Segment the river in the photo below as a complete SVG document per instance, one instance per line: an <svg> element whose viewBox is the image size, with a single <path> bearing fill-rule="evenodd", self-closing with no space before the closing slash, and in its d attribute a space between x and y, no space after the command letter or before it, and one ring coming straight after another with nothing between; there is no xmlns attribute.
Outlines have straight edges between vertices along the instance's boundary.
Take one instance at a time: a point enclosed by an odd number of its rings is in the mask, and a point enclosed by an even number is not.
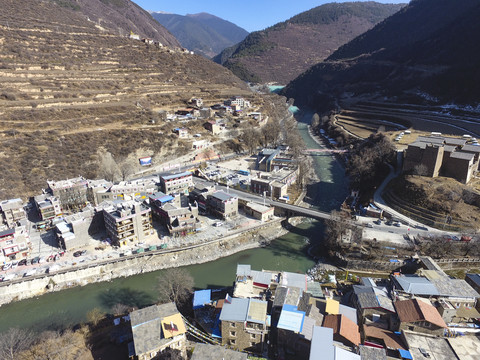
<svg viewBox="0 0 480 360"><path fill-rule="evenodd" d="M12 327L28 328L38 331L65 328L84 321L88 311L96 307L108 312L113 304L119 303L141 307L149 305L155 301L156 293L156 280L163 271L149 273L118 279L108 282L98 283L47 294L42 296L5 305L0 308L0 332ZM194 278L196 288L231 286L234 279L237 263L250 264L255 269L281 270L295 272L304 272L313 266L315 262L307 256L308 243L321 242L322 224L315 221L308 221L299 225L284 236L274 241L269 247L247 250L212 262L185 267ZM337 208L347 194L347 184L343 169L331 154L327 153L313 157L314 166L320 182L308 187L307 196L313 207L326 211ZM308 148L319 148L318 144L309 136L307 127L312 114L305 114L298 124L298 129Z"/></svg>

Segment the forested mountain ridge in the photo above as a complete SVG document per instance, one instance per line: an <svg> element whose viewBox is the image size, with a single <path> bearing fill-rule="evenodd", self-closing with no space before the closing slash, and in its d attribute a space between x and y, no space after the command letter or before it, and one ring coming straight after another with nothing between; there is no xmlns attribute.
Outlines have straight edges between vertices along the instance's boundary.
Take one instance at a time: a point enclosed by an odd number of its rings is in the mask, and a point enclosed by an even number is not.
<svg viewBox="0 0 480 360"><path fill-rule="evenodd" d="M262 82L276 82L284 84L292 80L310 67L326 58L340 46L351 40L402 8L406 4L382 4L374 2L348 2L346 3L329 3L299 14L284 22L279 23L262 31L253 32L241 42L225 50L214 58L214 61L224 65L245 81Z"/></svg>

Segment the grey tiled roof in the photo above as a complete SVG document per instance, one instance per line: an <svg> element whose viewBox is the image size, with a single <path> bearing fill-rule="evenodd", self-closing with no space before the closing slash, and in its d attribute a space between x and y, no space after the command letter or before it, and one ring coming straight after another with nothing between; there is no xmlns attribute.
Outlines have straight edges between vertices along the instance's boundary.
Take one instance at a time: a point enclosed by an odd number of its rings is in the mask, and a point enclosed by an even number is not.
<svg viewBox="0 0 480 360"><path fill-rule="evenodd" d="M178 313L178 311L174 303L169 303L161 305L155 305L134 311L130 313L131 324L133 336L135 352L136 356L157 349L170 340L163 338L161 327L161 320L165 317Z"/></svg>

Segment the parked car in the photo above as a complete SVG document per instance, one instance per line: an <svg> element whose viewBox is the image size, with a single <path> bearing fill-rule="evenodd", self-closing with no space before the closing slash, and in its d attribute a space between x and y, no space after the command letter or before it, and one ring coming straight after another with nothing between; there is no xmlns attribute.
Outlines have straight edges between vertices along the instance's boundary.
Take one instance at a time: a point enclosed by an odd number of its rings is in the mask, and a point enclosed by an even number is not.
<svg viewBox="0 0 480 360"><path fill-rule="evenodd" d="M395 225L393 226L399 227L402 225L398 222L397 222L393 224Z"/></svg>
<svg viewBox="0 0 480 360"><path fill-rule="evenodd" d="M393 222L392 220L388 220L385 224L389 226L390 226L394 223Z"/></svg>
<svg viewBox="0 0 480 360"><path fill-rule="evenodd" d="M83 251L77 251L73 253L74 258L75 257L79 257L83 255L82 252Z"/></svg>
<svg viewBox="0 0 480 360"><path fill-rule="evenodd" d="M23 259L19 261L18 265L21 266L27 265L27 259Z"/></svg>
<svg viewBox="0 0 480 360"><path fill-rule="evenodd" d="M382 220L378 219L374 221L374 224L379 225L381 225L381 221Z"/></svg>
<svg viewBox="0 0 480 360"><path fill-rule="evenodd" d="M12 264L13 263L7 263L3 266L3 270L5 271L11 268Z"/></svg>
<svg viewBox="0 0 480 360"><path fill-rule="evenodd" d="M373 228L373 225L369 223L367 223L366 226L368 228Z"/></svg>
<svg viewBox="0 0 480 360"><path fill-rule="evenodd" d="M33 265L39 263L40 258L38 257L34 257L36 258L32 259L31 264Z"/></svg>

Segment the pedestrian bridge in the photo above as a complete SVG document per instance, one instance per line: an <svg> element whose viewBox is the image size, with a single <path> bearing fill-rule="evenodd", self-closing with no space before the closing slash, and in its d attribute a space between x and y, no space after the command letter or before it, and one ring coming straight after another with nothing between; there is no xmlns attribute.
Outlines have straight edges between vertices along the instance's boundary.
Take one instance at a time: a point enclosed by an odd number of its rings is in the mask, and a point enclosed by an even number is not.
<svg viewBox="0 0 480 360"><path fill-rule="evenodd" d="M320 211L315 209L307 208L295 205L288 204L276 201L270 201L270 205L274 206L275 208L282 209L287 217L298 216L302 216L312 218L318 220L331 219L331 214L327 212Z"/></svg>

